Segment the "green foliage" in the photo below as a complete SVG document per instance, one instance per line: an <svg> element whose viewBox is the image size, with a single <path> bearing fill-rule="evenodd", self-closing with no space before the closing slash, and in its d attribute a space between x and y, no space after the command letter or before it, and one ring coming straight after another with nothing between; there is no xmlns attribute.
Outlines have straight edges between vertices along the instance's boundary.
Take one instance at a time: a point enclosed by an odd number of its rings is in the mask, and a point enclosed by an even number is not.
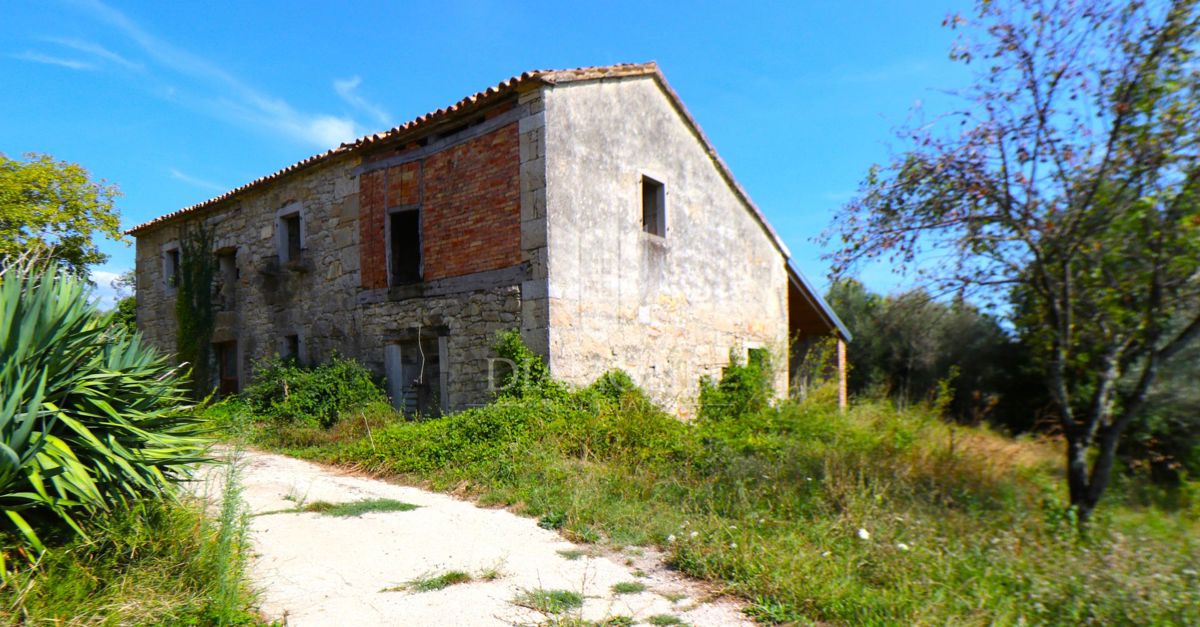
<svg viewBox="0 0 1200 627"><path fill-rule="evenodd" d="M324 501L317 501L300 507L295 511L306 512L313 512L336 517L357 517L367 513L382 512L399 512L417 509L416 505L392 499L384 499L367 499L345 503L332 503Z"/></svg>
<svg viewBox="0 0 1200 627"><path fill-rule="evenodd" d="M124 327L130 333L137 332L136 317L137 302L136 297L136 275L134 270L130 269L111 282L111 287L117 292L118 298L113 316L113 323Z"/></svg>
<svg viewBox="0 0 1200 627"><path fill-rule="evenodd" d="M961 299L939 302L920 288L890 297L868 291L860 282L847 279L835 281L826 297L856 338L847 347L849 366L848 389L855 396L883 394L902 404L950 398L945 414L956 421L973 424L986 421L1018 433L1035 428L1034 419L1049 402L1044 385L1019 342L1004 331L997 319ZM949 390L941 390L941 382L949 382ZM957 369L957 376L950 377L951 369Z"/></svg>
<svg viewBox="0 0 1200 627"><path fill-rule="evenodd" d="M251 608L253 597L245 579L245 562L248 555L238 500L225 493L218 518L207 517L202 503L170 499L142 499L89 520L90 539L70 539L59 545L50 546L33 565L15 570L0 579L0 624L258 625Z"/></svg>
<svg viewBox="0 0 1200 627"><path fill-rule="evenodd" d="M187 416L173 368L151 347L113 323L110 315L100 313L88 299L86 281L35 260L5 264L0 277L0 390L5 391L0 406L0 508L6 515L0 528L13 531L33 547L41 547L44 534L63 525L83 535L86 519L147 495L161 495L197 461L204 443L198 419Z"/></svg>
<svg viewBox="0 0 1200 627"><path fill-rule="evenodd" d="M424 592L440 590L453 585L468 583L473 580L471 575L463 571L452 570L438 575L434 575L424 576L407 582L402 588L416 592Z"/></svg>
<svg viewBox="0 0 1200 627"><path fill-rule="evenodd" d="M582 607L583 603L583 596L576 592L565 590L549 590L539 588L535 589L522 591L513 601L514 604L533 609L548 614L556 614Z"/></svg>
<svg viewBox="0 0 1200 627"><path fill-rule="evenodd" d="M752 358L743 364L737 352L731 350L728 365L723 368L721 379L715 383L708 377L701 378L700 405L699 416L705 420L737 419L763 410L768 406L773 395L772 376L768 354L764 351L752 352Z"/></svg>
<svg viewBox="0 0 1200 627"><path fill-rule="evenodd" d="M1200 337L1200 164L1194 149L1200 141L1200 74L1194 70L1200 47L1200 4L1192 0L1147 3L1099 0L1046 7L1037 2L998 3L980 0L976 19L951 18L946 25L974 30L951 54L965 63L984 58L955 113L897 131L908 145L888 165L869 169L858 196L845 206L827 240L838 239L839 250L831 256L838 274L866 260L888 259L894 269L919 271L943 289L1007 304L1011 321L1047 389L1069 459L1065 473L1071 502L1085 522L1109 486L1120 442L1131 425L1141 419L1160 370Z"/></svg>
<svg viewBox="0 0 1200 627"><path fill-rule="evenodd" d="M137 304L135 295L118 299L112 315L112 321L114 325L123 328L126 332L131 334L137 332L136 313Z"/></svg>
<svg viewBox="0 0 1200 627"><path fill-rule="evenodd" d="M176 288L175 310L177 325L176 334L177 358L191 367L192 392L195 399L202 399L212 391L211 361L211 340L216 318L213 300L213 282L216 271L216 261L212 251L212 235L209 227L202 223L184 227L180 235L180 265Z"/></svg>
<svg viewBox="0 0 1200 627"><path fill-rule="evenodd" d="M245 388L239 397L251 414L280 423L317 427L331 427L341 413L375 402L387 402L386 395L376 383L371 372L356 361L335 355L327 362L314 367L302 367L292 360L274 358L256 365L254 382Z"/></svg>
<svg viewBox="0 0 1200 627"><path fill-rule="evenodd" d="M611 587L612 591L617 594L634 594L642 592L646 590L646 586L644 583L636 581L630 581L628 582L619 582Z"/></svg>
<svg viewBox="0 0 1200 627"><path fill-rule="evenodd" d="M500 379L495 383L498 396L519 398L528 397L550 397L563 395L566 391L561 385L551 379L549 371L542 358L527 347L517 330L498 332L492 349L506 362L507 371L497 368Z"/></svg>
<svg viewBox="0 0 1200 627"><path fill-rule="evenodd" d="M863 401L843 415L832 402L784 403L738 417L684 423L646 404L625 401L630 393L607 394L622 375L607 375L597 384L561 398L501 398L491 405L428 421L395 420L302 446L264 425L258 442L269 447L283 444L294 454L380 473L401 474L441 489L470 492L486 503L511 506L576 540L659 545L682 572L715 581L749 601L751 614L763 621L842 624L1135 623L1186 623L1199 621L1200 591L1191 572L1200 567L1200 529L1187 507L1173 513L1150 509L1119 509L1122 519L1100 518L1083 538L1061 516L1071 508L1054 489L1062 462L1053 442L1004 438L981 428L948 425L924 408L899 411L888 405ZM351 412L334 429L360 421ZM540 596L521 599L542 608Z"/></svg>
<svg viewBox="0 0 1200 627"><path fill-rule="evenodd" d="M49 155L29 153L24 162L12 159L0 153L0 260L17 257L30 250L44 250L63 267L78 275L85 275L89 266L105 262L107 258L92 241L94 233L121 241L119 214L113 207L113 199L121 194L114 185L91 181L86 169L68 162L56 162Z"/></svg>

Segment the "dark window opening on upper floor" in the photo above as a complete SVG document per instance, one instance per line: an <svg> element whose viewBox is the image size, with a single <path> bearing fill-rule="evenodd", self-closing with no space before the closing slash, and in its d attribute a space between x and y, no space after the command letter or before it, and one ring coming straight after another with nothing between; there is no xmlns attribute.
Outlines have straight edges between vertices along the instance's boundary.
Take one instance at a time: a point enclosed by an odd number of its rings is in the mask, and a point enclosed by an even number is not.
<svg viewBox="0 0 1200 627"><path fill-rule="evenodd" d="M666 236L665 213L665 187L662 183L646 176L642 176L642 227L645 232L662 237Z"/></svg>
<svg viewBox="0 0 1200 627"><path fill-rule="evenodd" d="M176 248L165 251L164 266L164 280L165 284L168 289L173 289L177 287L179 283L180 269L180 250Z"/></svg>
<svg viewBox="0 0 1200 627"><path fill-rule="evenodd" d="M301 258L302 253L301 216L297 213L291 215L280 217L280 226L282 234L281 249L281 261L286 262L297 260Z"/></svg>
<svg viewBox="0 0 1200 627"><path fill-rule="evenodd" d="M389 217L389 233L390 237L389 248L391 285L400 285L422 281L422 265L420 219L420 210L408 210L392 213Z"/></svg>
<svg viewBox="0 0 1200 627"><path fill-rule="evenodd" d="M217 252L218 272L217 292L215 302L220 309L228 311L234 309L236 305L237 284L240 274L236 264L236 250L225 250Z"/></svg>

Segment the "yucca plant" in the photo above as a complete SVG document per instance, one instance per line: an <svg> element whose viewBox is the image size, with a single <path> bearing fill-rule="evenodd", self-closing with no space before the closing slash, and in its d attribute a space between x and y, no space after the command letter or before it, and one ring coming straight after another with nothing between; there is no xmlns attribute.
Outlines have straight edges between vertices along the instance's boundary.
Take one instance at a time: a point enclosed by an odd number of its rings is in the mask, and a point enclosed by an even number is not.
<svg viewBox="0 0 1200 627"><path fill-rule="evenodd" d="M38 259L7 260L0 271L0 430L0 525L17 541L40 550L44 530L65 528L86 536L81 516L123 505L131 498L163 494L171 484L185 476L192 464L199 461L205 442L200 421L190 415L174 368L136 333L129 333L89 301L89 286L84 280Z"/></svg>

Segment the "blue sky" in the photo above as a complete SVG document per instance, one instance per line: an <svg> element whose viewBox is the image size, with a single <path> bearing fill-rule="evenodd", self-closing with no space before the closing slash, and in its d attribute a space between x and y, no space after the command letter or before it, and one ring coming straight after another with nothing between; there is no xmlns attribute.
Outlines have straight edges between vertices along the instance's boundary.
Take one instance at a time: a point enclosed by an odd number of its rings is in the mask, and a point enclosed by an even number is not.
<svg viewBox="0 0 1200 627"><path fill-rule="evenodd" d="M798 265L814 282L825 286L828 267L814 241L843 202L852 196L868 167L898 148L891 131L917 108L940 111L953 103L945 92L967 84L967 70L947 60L955 34L940 25L946 14L971 8L960 0L929 1L661 2L302 2L110 3L53 0L7 4L0 25L0 152L13 156L34 150L80 164L123 190L118 206L127 227L215 195L352 138L398 124L526 70L655 60L742 184L791 248ZM133 246L107 241L101 248L113 257L95 273L99 284L133 264ZM861 277L875 290L890 291L904 281L875 266Z"/></svg>

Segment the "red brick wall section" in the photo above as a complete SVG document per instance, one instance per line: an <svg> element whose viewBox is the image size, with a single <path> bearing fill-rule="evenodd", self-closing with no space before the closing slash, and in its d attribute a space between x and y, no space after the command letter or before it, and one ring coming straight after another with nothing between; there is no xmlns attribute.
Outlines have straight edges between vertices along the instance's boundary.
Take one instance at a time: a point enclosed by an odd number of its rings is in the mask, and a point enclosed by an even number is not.
<svg viewBox="0 0 1200 627"><path fill-rule="evenodd" d="M509 267L521 263L520 239L519 149L517 124L514 123L430 156L426 159L364 174L360 183L360 255L362 286L368 289L387 287L386 247L384 221L389 207L421 205L423 227L423 268L426 281Z"/></svg>
<svg viewBox="0 0 1200 627"><path fill-rule="evenodd" d="M386 260L385 224L386 208L384 201L384 171L379 170L362 174L360 182L359 201L360 205L359 220L360 238L360 274L362 287L367 289L384 288L388 283Z"/></svg>
<svg viewBox="0 0 1200 627"><path fill-rule="evenodd" d="M521 262L520 237L519 148L518 125L514 123L430 156L424 163L423 244L425 280L430 280L513 266Z"/></svg>

